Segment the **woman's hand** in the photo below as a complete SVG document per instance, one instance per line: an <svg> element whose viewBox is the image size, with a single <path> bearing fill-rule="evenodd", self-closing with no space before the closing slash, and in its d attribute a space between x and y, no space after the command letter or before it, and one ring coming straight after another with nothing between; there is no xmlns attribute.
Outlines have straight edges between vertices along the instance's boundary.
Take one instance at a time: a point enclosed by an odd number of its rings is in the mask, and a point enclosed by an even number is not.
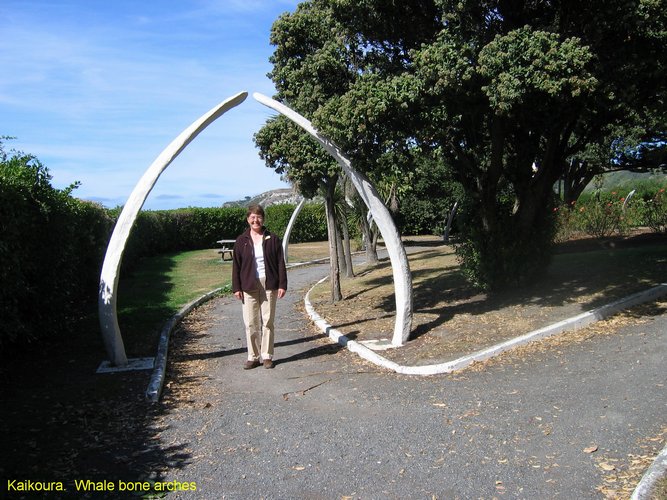
<svg viewBox="0 0 667 500"><path fill-rule="evenodd" d="M243 293L243 291L236 291L238 292L234 292L234 294L237 298L243 302L244 298Z"/></svg>
<svg viewBox="0 0 667 500"><path fill-rule="evenodd" d="M286 292L286 290L281 288L278 289L278 295L277 293L278 298L283 298L285 296Z"/></svg>

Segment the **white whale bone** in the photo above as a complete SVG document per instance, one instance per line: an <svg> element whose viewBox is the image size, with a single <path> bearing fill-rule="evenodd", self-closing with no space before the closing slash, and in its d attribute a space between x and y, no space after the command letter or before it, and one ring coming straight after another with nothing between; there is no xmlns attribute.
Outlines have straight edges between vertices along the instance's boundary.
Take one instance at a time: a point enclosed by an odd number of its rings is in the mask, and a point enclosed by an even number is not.
<svg viewBox="0 0 667 500"><path fill-rule="evenodd" d="M305 203L306 199L302 198L296 207L291 216L289 221L282 241L283 247L283 251L285 262L288 262L288 251L289 241L290 235L296 220L301 210Z"/></svg>
<svg viewBox="0 0 667 500"><path fill-rule="evenodd" d="M127 240L140 210L160 175L187 145L204 129L230 109L242 103L247 97L248 93L244 91L228 98L211 109L188 127L165 148L149 167L134 188L121 212L108 245L101 272L98 297L98 307L101 329L107 353L113 366L126 366L128 362L117 318L117 291L120 267Z"/></svg>

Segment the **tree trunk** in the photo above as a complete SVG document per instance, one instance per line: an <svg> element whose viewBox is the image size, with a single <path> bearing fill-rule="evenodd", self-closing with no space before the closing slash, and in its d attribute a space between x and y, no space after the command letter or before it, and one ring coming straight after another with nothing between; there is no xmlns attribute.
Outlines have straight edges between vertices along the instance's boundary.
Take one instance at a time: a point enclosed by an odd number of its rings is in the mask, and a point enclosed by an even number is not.
<svg viewBox="0 0 667 500"><path fill-rule="evenodd" d="M374 253L377 263L379 260L377 254L377 246L380 234L379 229L378 231L377 226L372 232L371 244L372 252Z"/></svg>
<svg viewBox="0 0 667 500"><path fill-rule="evenodd" d="M341 224L343 235L343 245L345 264L345 273L346 277L351 278L355 276L353 267L351 245L350 241L348 225L346 220L342 220Z"/></svg>
<svg viewBox="0 0 667 500"><path fill-rule="evenodd" d="M341 233L340 224L337 223L336 228L336 241L337 255L339 270L340 275L347 275L348 271L347 266L347 261L345 257L345 249L342 235ZM339 216L337 216L337 221L338 223Z"/></svg>
<svg viewBox="0 0 667 500"><path fill-rule="evenodd" d="M377 264L379 260L374 242L374 238L370 223L365 212L360 219L360 225L363 237L363 243L365 248L366 262L368 264Z"/></svg>
<svg viewBox="0 0 667 500"><path fill-rule="evenodd" d="M334 303L342 300L342 295L340 283L340 276L337 245L337 235L334 205L334 193L336 182L330 179L327 188L325 199L325 209L327 221L327 228L329 245L330 263L331 300Z"/></svg>
<svg viewBox="0 0 667 500"><path fill-rule="evenodd" d="M574 204L590 181L595 177L596 172L589 167L586 161L576 160L571 160L564 169L563 180L563 200L566 205L570 206Z"/></svg>

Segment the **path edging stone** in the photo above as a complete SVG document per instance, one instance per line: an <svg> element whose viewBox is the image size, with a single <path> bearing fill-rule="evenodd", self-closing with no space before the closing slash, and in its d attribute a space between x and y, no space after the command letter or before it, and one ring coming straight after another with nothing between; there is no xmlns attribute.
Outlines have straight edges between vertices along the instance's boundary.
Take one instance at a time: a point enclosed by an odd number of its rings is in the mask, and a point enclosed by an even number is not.
<svg viewBox="0 0 667 500"><path fill-rule="evenodd" d="M212 291L192 301L181 308L176 314L171 317L163 327L160 334L154 368L145 394L147 399L152 402L157 402L160 398L164 383L168 353L169 339L172 332L184 318L188 314L195 308L207 301L217 296L224 288L217 288Z"/></svg>

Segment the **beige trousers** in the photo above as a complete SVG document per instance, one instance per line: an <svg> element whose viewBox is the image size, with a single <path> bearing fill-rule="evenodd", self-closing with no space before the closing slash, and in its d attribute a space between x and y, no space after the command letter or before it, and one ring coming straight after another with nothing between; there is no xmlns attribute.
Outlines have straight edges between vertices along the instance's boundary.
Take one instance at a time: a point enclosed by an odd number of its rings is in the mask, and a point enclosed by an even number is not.
<svg viewBox="0 0 667 500"><path fill-rule="evenodd" d="M260 353L263 360L272 359L274 348L274 321L277 297L277 290L265 290L265 279L257 279L256 290L248 291L243 290L243 317L245 325L248 354L248 360L254 361L260 359ZM260 349L260 337L261 339L261 352Z"/></svg>

